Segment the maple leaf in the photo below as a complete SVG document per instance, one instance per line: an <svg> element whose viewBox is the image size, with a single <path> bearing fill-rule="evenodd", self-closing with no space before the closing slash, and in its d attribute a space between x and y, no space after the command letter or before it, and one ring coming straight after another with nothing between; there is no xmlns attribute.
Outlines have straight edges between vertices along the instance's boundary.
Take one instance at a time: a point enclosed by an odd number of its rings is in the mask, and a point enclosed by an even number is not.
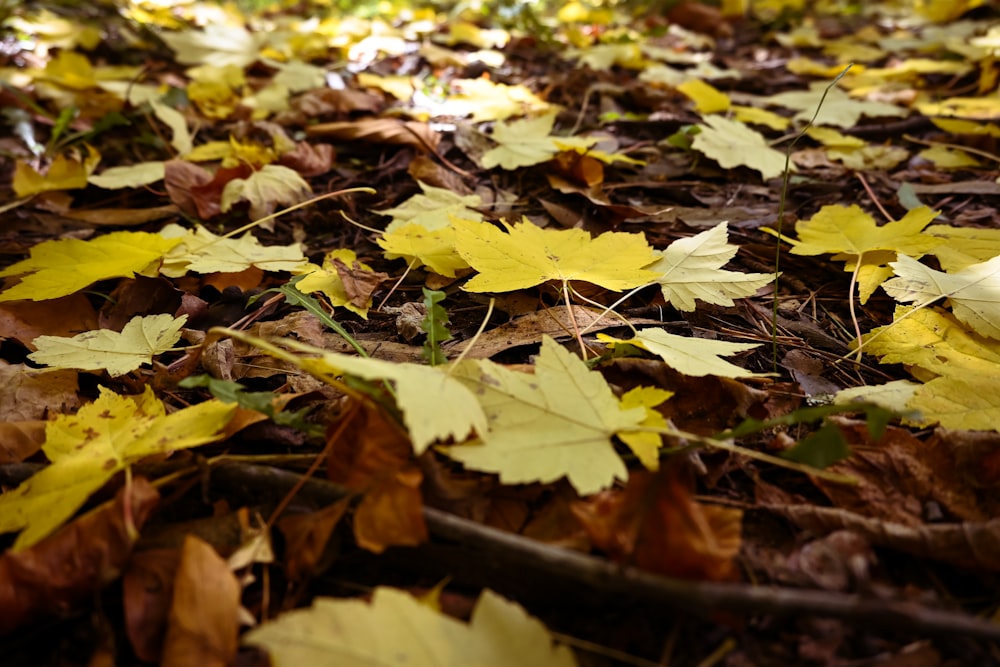
<svg viewBox="0 0 1000 667"><path fill-rule="evenodd" d="M56 298L74 293L97 281L113 278L130 278L137 274L154 275L164 254L179 243L181 239L167 239L157 234L142 232L115 232L87 241L76 239L64 239L45 241L31 248L29 258L16 263L0 272L0 277L21 275L20 282L0 294L0 302L22 299L38 301Z"/></svg>
<svg viewBox="0 0 1000 667"><path fill-rule="evenodd" d="M646 417L645 407L624 409L602 376L546 335L533 374L516 372L487 360L467 361L455 367L452 374L478 396L488 419L488 429L478 430L482 443L447 447L447 454L472 469L499 473L502 483L550 482L565 477L581 495L589 495L613 484L615 479L625 479L628 470L613 448L611 437L616 433L636 430Z"/></svg>
<svg viewBox="0 0 1000 667"><path fill-rule="evenodd" d="M171 349L181 338L180 330L188 318L185 314L177 318L167 314L134 317L126 323L120 333L110 330L90 330L69 338L54 336L39 336L32 341L37 350L28 356L34 362L56 368L87 370L105 370L113 377L123 375L152 362L152 357Z"/></svg>
<svg viewBox="0 0 1000 667"><path fill-rule="evenodd" d="M221 196L220 207L222 212L227 212L238 201L247 200L250 204L250 219L258 220L272 213L277 204L293 205L299 202L313 192L310 185L295 170L279 165L267 164L250 175L247 179L235 178L226 183Z"/></svg>
<svg viewBox="0 0 1000 667"><path fill-rule="evenodd" d="M386 259L402 258L414 266L425 266L438 275L455 278L457 272L471 267L456 251L456 234L454 228L447 226L431 230L419 224L405 224L383 234L377 241L378 245L384 249Z"/></svg>
<svg viewBox="0 0 1000 667"><path fill-rule="evenodd" d="M656 280L666 301L681 311L688 312L694 311L696 307L695 300L701 300L711 304L730 306L734 305L733 299L751 296L761 287L773 280L773 275L767 274L725 271L720 268L734 257L740 247L728 243L728 227L725 221L710 229L691 237L676 240L663 251L654 251L660 259L646 268L659 274Z"/></svg>
<svg viewBox="0 0 1000 667"><path fill-rule="evenodd" d="M175 32L163 32L160 36L167 45L174 51L177 63L188 65L200 65L204 64L220 67L232 65L242 68L255 62L258 58L260 49L267 39L267 33L251 33L241 25L228 25L209 23L202 31L190 30Z"/></svg>
<svg viewBox="0 0 1000 667"><path fill-rule="evenodd" d="M474 431L481 432L486 428L486 417L475 396L461 383L446 373L441 366L432 367L407 363L396 363L370 358L363 358L325 351L292 339L283 339L278 342L285 347L315 356L308 357L286 356L265 340L243 334L239 338L283 359L322 380L338 377L345 374L371 381L392 381L395 385L395 397L412 440L415 453L419 455L437 440L464 439Z"/></svg>
<svg viewBox="0 0 1000 667"><path fill-rule="evenodd" d="M967 377L947 376L936 378L925 384L917 386L905 407L918 411L924 423L936 423L945 428L951 429L997 431L1000 421L1000 377L995 372L990 375L973 374Z"/></svg>
<svg viewBox="0 0 1000 667"><path fill-rule="evenodd" d="M896 310L892 324L874 329L862 338L864 348L868 353L880 357L881 364L901 363L939 375L961 376L976 373L984 375L994 375L1000 372L1000 342L979 336L969 331L952 315L932 308L922 308L915 311L908 307L899 306Z"/></svg>
<svg viewBox="0 0 1000 667"><path fill-rule="evenodd" d="M680 336L668 333L662 329L645 329L637 332L632 339L625 340L599 333L596 338L613 346L622 345L630 345L641 348L658 356L672 368L683 374L698 377L709 375L732 378L749 377L760 377L768 374L757 374L725 361L720 358L757 348L758 344L735 343Z"/></svg>
<svg viewBox="0 0 1000 667"><path fill-rule="evenodd" d="M396 207L372 212L382 215L391 216L392 220L386 228L387 233L408 224L420 225L429 231L449 226L450 216L478 221L482 221L482 215L473 209L482 205L482 200L477 194L460 195L449 190L428 185L418 180L422 193L414 195Z"/></svg>
<svg viewBox="0 0 1000 667"><path fill-rule="evenodd" d="M517 665L525 667L573 667L577 663L568 647L554 644L542 623L526 614L522 608L487 589L479 596L468 624L445 615L403 591L386 587L376 587L370 602L358 599L315 598L310 609L292 611L250 630L244 637L246 642L266 649L275 665L308 665L316 667L339 667L343 665L387 665L397 663L416 665Z"/></svg>
<svg viewBox="0 0 1000 667"><path fill-rule="evenodd" d="M724 93L700 79L689 79L676 86L677 90L691 99L695 104L695 109L701 114L713 114L727 111L731 105L730 98Z"/></svg>
<svg viewBox="0 0 1000 667"><path fill-rule="evenodd" d="M810 91L792 91L771 96L767 101L772 104L799 110L794 119L805 122L809 121L819 107L815 121L815 125L833 125L846 128L854 127L862 116L877 117L891 116L902 117L908 113L906 109L891 104L858 100L851 98L848 93L837 87L830 88L826 82L816 82L810 85Z"/></svg>
<svg viewBox="0 0 1000 667"><path fill-rule="evenodd" d="M899 255L897 261L889 264L898 276L884 283L883 289L897 301L926 305L942 297L946 298L956 318L981 335L996 339L1000 337L1000 256L981 263L971 265L951 274L934 270L905 255Z"/></svg>
<svg viewBox="0 0 1000 667"><path fill-rule="evenodd" d="M835 254L833 259L846 262L845 271L857 271L861 303L865 302L879 285L892 275L887 265L900 253L919 257L941 244L944 240L921 231L939 213L924 207L911 210L901 219L878 226L873 217L856 205L849 206L831 205L822 207L811 219L800 221L795 225L799 240L786 239L792 246L791 253L798 255Z"/></svg>
<svg viewBox="0 0 1000 667"><path fill-rule="evenodd" d="M770 147L763 136L742 123L715 115L711 115L704 118L705 125L697 125L700 130L693 138L692 147L717 162L722 167L727 169L739 166L746 166L759 172L765 180L781 175L785 168L785 158L784 154Z"/></svg>
<svg viewBox="0 0 1000 667"><path fill-rule="evenodd" d="M101 174L88 176L87 183L106 189L115 189L132 188L150 184L164 179L165 173L165 166L162 162L143 162L127 166L115 167L103 170Z"/></svg>
<svg viewBox="0 0 1000 667"><path fill-rule="evenodd" d="M585 231L578 229L542 229L527 221L514 225L504 222L507 234L490 224L455 220L456 248L463 259L479 273L466 284L464 289L473 292L503 292L531 287L549 280L571 281L578 280L592 283L613 290L630 289L656 280L656 273L644 268L657 259L642 234L607 232L595 238Z"/></svg>
<svg viewBox="0 0 1000 667"><path fill-rule="evenodd" d="M488 151L482 157L482 166L487 169L497 166L507 170L538 164L551 160L559 151L580 148L584 149L597 142L597 138L554 137L550 135L558 112L553 111L540 116L507 123L499 121L495 124L492 137L499 146Z"/></svg>
<svg viewBox="0 0 1000 667"><path fill-rule="evenodd" d="M946 241L928 251L937 257L942 270L949 272L954 272L973 264L979 263L1000 255L1000 229L994 229L967 227L954 227L947 225L933 225L924 230L930 234L940 237Z"/></svg>
<svg viewBox="0 0 1000 667"><path fill-rule="evenodd" d="M174 240L175 246L165 257L160 272L169 277L181 277L189 272L202 273L236 273L253 266L265 271L298 273L308 265L299 245L295 243L285 246L264 246L249 232L239 238L228 238L217 236L198 224L194 230L187 230L179 225L171 224L160 230L161 236Z"/></svg>
<svg viewBox="0 0 1000 667"><path fill-rule="evenodd" d="M88 145L87 150L89 155L85 158L72 158L61 154L55 157L44 176L22 161L16 161L12 186L17 197L27 197L44 192L83 188L87 186L88 178L102 158L97 151Z"/></svg>
<svg viewBox="0 0 1000 667"><path fill-rule="evenodd" d="M380 282L385 278L385 274L376 274L369 265L357 261L357 256L354 250L343 248L330 251L324 258L322 267L309 266L314 270L307 272L303 278L296 283L296 288L301 292L307 294L318 292L323 293L333 307L343 307L367 320L368 310L372 304L370 292L360 306L353 301L347 290L337 263L369 275Z"/></svg>
<svg viewBox="0 0 1000 667"><path fill-rule="evenodd" d="M99 398L73 415L60 415L47 424L44 451L51 463L13 490L0 496L0 532L22 531L14 545L13 550L25 549L46 536L76 512L91 494L102 487L117 472L145 457L197 446L218 440L235 409L216 400L210 400L166 415L164 407L148 386L140 396L121 396L101 387Z"/></svg>
<svg viewBox="0 0 1000 667"><path fill-rule="evenodd" d="M654 408L670 398L674 392L654 387L639 386L625 393L620 400L620 404L623 409L642 407L645 412L645 416L640 426L646 428L667 429L668 421ZM646 469L656 471L659 467L659 450L662 445L662 437L659 433L648 431L620 431L618 436L632 451Z"/></svg>

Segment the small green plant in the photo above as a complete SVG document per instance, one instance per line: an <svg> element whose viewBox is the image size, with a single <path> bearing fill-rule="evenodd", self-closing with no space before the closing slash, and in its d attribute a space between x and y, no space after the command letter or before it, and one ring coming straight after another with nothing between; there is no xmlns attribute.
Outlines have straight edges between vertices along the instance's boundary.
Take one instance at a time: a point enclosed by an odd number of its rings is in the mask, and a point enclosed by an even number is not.
<svg viewBox="0 0 1000 667"><path fill-rule="evenodd" d="M427 335L422 352L423 358L432 366L443 364L447 362L446 356L439 345L453 337L446 325L450 324L447 312L441 304L446 295L441 291L429 290L423 287L424 301L426 313L420 327Z"/></svg>
<svg viewBox="0 0 1000 667"><path fill-rule="evenodd" d="M325 430L322 425L306 422L306 417L311 408L307 407L296 411L280 411L275 409L273 402L275 395L272 391L260 392L250 392L238 382L220 380L204 374L185 378L178 383L180 387L190 389L199 387L208 389L212 396L226 403L235 403L242 408L262 413L279 425L291 427L313 437L322 436Z"/></svg>

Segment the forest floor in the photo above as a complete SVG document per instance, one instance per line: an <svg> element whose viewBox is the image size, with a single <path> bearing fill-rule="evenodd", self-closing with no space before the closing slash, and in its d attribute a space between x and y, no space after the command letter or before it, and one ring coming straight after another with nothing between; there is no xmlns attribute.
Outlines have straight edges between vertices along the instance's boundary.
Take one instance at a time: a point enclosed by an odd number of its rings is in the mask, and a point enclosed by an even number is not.
<svg viewBox="0 0 1000 667"><path fill-rule="evenodd" d="M729 12L687 1L665 14L569 3L419 8L383 3L341 9L319 2L249 6L116 0L87 6L46 1L8 10L0 39L0 277L0 650L5 665L136 665L360 664L811 665L920 667L1000 664L1000 436L1000 178L1000 12L983 2L794 3L771 0Z"/></svg>

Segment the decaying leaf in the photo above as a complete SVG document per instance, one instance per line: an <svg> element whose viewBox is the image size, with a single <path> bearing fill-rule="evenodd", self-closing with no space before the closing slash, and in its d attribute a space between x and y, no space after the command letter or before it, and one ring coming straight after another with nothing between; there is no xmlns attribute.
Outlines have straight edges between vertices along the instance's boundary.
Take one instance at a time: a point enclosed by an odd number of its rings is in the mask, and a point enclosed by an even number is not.
<svg viewBox="0 0 1000 667"><path fill-rule="evenodd" d="M235 408L212 399L166 416L164 406L148 387L139 397L120 396L103 388L97 401L82 408L74 415L61 415L48 424L43 450L51 463L13 490L0 496L0 532L22 531L12 548L16 551L23 550L45 537L72 515L87 499L120 469L147 456L198 446L219 439Z"/></svg>

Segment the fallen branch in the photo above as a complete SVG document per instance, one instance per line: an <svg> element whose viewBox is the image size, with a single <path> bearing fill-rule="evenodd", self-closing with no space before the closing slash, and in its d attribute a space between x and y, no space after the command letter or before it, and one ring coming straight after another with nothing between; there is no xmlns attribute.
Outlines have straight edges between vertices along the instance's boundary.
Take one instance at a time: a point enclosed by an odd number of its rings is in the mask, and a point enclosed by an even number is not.
<svg viewBox="0 0 1000 667"><path fill-rule="evenodd" d="M844 619L874 628L901 630L920 635L958 635L1000 642L1000 625L959 611L931 608L910 602L874 599L858 595L770 586L692 581L670 578L615 564L599 558L552 546L485 526L432 508L424 508L424 514L430 534L438 540L447 541L478 552L510 571L526 572L566 584L586 587L589 593L619 596L705 615L720 611L736 614L810 615ZM226 493L244 496L256 502L276 500L301 481L299 475L281 469L237 463L226 463L212 470L212 484L225 488ZM310 479L303 486L299 497L324 506L348 494L345 488L324 480Z"/></svg>

